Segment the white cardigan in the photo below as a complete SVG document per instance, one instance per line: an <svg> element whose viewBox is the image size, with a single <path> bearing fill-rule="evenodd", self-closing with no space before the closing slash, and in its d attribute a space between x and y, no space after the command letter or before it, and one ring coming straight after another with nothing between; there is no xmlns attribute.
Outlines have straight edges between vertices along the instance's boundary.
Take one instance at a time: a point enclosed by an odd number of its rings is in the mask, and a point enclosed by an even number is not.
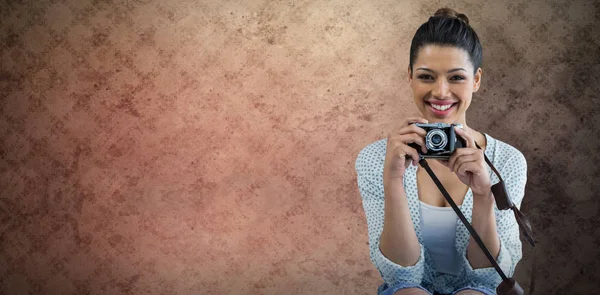
<svg viewBox="0 0 600 295"><path fill-rule="evenodd" d="M370 144L361 150L356 160L357 182L362 199L368 227L370 254L371 259L384 281L380 287L412 286L419 285L432 292L449 293L462 287L483 287L495 290L502 279L493 267L473 269L467 259L466 252L470 234L461 221L457 218L455 243L456 249L460 256L460 275L451 275L437 272L435 268L430 254L425 250L421 224L421 214L416 182L417 167L410 165L405 172L404 184L414 228L421 247L421 252L417 263L413 266L404 267L393 262L383 255L379 248L380 236L383 228L384 210L383 169L385 161L387 138ZM486 134L487 143L485 153L504 179L508 194L515 205L520 208L524 194L527 176L527 165L524 155L515 148ZM500 251L496 260L506 276L512 276L516 266L522 257L522 246L519 228L514 216L512 210L499 210L494 206L495 215L500 242ZM469 189L463 200L461 211L468 221L471 222L473 202L472 190ZM491 183L495 184L500 180L488 167Z"/></svg>

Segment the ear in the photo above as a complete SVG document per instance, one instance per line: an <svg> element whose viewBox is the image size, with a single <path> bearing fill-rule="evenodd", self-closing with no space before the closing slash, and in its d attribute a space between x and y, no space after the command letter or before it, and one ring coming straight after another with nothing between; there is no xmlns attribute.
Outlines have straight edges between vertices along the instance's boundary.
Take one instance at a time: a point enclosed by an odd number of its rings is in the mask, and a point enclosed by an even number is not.
<svg viewBox="0 0 600 295"><path fill-rule="evenodd" d="M410 65L407 67L408 79L409 84L412 83L412 74L411 70Z"/></svg>
<svg viewBox="0 0 600 295"><path fill-rule="evenodd" d="M480 68L479 67L477 71L475 74L474 79L473 92L477 92L481 84L482 74L482 69Z"/></svg>

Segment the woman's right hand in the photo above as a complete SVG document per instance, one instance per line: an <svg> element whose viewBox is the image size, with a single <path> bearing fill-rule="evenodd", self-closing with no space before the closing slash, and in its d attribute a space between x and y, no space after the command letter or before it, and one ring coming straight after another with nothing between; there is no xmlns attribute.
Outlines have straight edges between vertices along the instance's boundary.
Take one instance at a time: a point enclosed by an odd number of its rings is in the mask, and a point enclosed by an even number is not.
<svg viewBox="0 0 600 295"><path fill-rule="evenodd" d="M410 143L417 143L421 148L423 153L427 152L424 139L427 131L410 123L428 123L428 121L419 117L411 117L404 120L397 128L390 132L387 139L386 156L383 175L384 184L398 181L402 184L405 170L410 164L417 165L419 160L419 154L417 150L409 146ZM407 155L411 158L406 158Z"/></svg>

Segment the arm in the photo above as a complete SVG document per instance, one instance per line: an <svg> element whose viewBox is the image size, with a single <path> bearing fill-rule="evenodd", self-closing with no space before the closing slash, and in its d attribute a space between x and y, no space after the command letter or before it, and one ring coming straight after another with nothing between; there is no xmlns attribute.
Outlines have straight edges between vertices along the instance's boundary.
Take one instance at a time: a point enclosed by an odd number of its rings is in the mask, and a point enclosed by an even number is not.
<svg viewBox="0 0 600 295"><path fill-rule="evenodd" d="M368 176L374 177L375 171L369 166L373 160L369 153L362 150L356 161L357 183L360 192L367 221L369 238L370 254L371 260L380 273L386 284L391 287L401 284L410 285L417 285L422 282L424 271L424 248L419 244L414 231L405 195L394 195L398 198L384 196L383 185L376 185L373 181L369 180ZM386 225L386 233L382 236L385 221ZM404 266L394 261L407 264ZM394 225L396 230L391 230ZM380 249L380 242L383 243ZM401 228L402 233L398 232Z"/></svg>
<svg viewBox="0 0 600 295"><path fill-rule="evenodd" d="M380 239L380 249L385 256L395 263L405 267L408 266L414 266L419 260L421 247L415 233L405 192L402 183L397 182L384 185L384 193L385 197L384 204L384 221L383 230Z"/></svg>
<svg viewBox="0 0 600 295"><path fill-rule="evenodd" d="M520 231L512 210L494 210L494 222L489 221L485 222L490 216L487 212L476 208L474 203L472 223L476 231L480 231L479 227L484 228L484 233L487 229L491 234L485 238L492 241L497 237L498 248L492 249L494 242L491 243L492 247L488 246L492 255L497 255L496 261L507 276L512 276L516 266L522 257L522 244L520 240ZM511 157L503 166L499 171L502 173L509 196L517 208L520 208L523 199L527 177L527 164L525 158L520 152L516 152ZM495 287L501 282L501 278L484 256L486 266L483 266L483 261L476 258L471 262L468 257L468 249L463 258L466 265L467 275L472 280ZM477 248L477 252L473 251L476 257L478 253L483 254L472 238L468 248L472 245ZM497 225L497 232L492 232L493 225ZM475 227L477 217L479 221L477 227ZM484 240L487 246L489 241ZM474 211L478 210L479 214Z"/></svg>
<svg viewBox="0 0 600 295"><path fill-rule="evenodd" d="M494 258L496 260L500 249L500 242L498 235L494 210L494 197L490 190L490 193L486 196L474 196L473 201L472 222L472 226L479 236ZM492 267L491 263L478 245L473 237L471 235L467 249L467 257L469 262L473 269Z"/></svg>

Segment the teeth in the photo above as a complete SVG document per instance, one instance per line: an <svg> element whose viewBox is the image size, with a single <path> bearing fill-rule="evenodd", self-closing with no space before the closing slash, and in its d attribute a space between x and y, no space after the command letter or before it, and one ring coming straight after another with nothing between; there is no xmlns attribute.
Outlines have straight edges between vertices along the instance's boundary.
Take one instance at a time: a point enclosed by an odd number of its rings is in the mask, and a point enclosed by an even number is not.
<svg viewBox="0 0 600 295"><path fill-rule="evenodd" d="M446 110L452 106L451 104L445 105L439 105L431 104L432 107L438 110L444 111L445 110Z"/></svg>

